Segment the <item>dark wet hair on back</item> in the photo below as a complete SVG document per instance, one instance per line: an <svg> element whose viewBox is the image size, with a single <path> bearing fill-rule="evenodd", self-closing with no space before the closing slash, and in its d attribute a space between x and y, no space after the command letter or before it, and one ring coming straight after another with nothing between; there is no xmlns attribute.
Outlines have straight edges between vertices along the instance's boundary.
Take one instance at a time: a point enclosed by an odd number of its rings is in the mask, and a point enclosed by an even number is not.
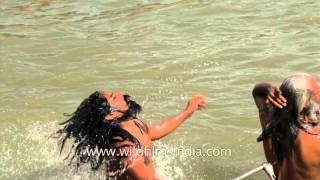
<svg viewBox="0 0 320 180"><path fill-rule="evenodd" d="M120 122L129 118L136 118L142 109L141 106L129 98L131 97L125 94L124 98L127 103L129 108L128 110L121 119L105 120L105 116L111 112L110 107L105 97L102 96L100 92L96 91L89 96L88 98L84 99L75 112L69 115L71 117L60 124L65 126L57 132L62 134L59 142L60 144L60 154L62 151L67 139L73 139L73 143L72 148L74 152L71 158L69 158L70 152L66 159L70 159L70 162L74 162L74 158L76 157L76 165L78 168L81 164L90 163L92 170L98 170L102 164L110 158L114 158L115 157L99 156L93 156L83 152L89 149L115 149L114 144L118 142L125 141L133 142L136 148L140 148L140 144L138 140L127 131L121 127Z"/></svg>
<svg viewBox="0 0 320 180"><path fill-rule="evenodd" d="M271 138L272 136L272 142L276 152L278 161L282 162L285 157L292 149L296 138L299 132L299 125L297 119L299 112L299 106L296 91L290 81L286 81L281 85L280 89L283 95L287 100L287 106L282 109L275 109L272 115L272 122L270 126L271 128L273 125L272 133Z"/></svg>
<svg viewBox="0 0 320 180"><path fill-rule="evenodd" d="M287 106L281 109L277 108L271 113L272 119L270 123L267 127L258 138L258 142L267 139L271 135L272 140L272 144L275 149L277 156L278 161L281 163L288 154L292 149L294 145L295 140L299 134L299 130L304 128L298 123L298 118L301 112L302 107L302 102L303 98L308 98L306 102L309 102L312 95L312 91L296 89L293 83L291 78L287 78L282 84L280 88L282 95L286 98L287 102Z"/></svg>

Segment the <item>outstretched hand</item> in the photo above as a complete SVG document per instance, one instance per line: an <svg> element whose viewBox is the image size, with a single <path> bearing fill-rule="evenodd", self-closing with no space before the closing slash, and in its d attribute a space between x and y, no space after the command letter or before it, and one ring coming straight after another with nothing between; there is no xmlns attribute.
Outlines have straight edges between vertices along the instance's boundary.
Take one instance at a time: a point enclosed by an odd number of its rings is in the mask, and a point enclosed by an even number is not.
<svg viewBox="0 0 320 180"><path fill-rule="evenodd" d="M266 103L269 104L270 104L275 107L282 109L283 107L287 106L287 101L282 95L281 91L278 87L272 86L270 89L266 99Z"/></svg>
<svg viewBox="0 0 320 180"><path fill-rule="evenodd" d="M189 99L188 104L186 109L192 112L196 111L197 110L201 110L206 108L207 106L206 102L205 104L204 96L200 95L195 95L193 96Z"/></svg>
<svg viewBox="0 0 320 180"><path fill-rule="evenodd" d="M172 132L178 127L187 119L197 110L201 110L207 107L203 96L199 95L195 95L190 98L187 105L186 109L182 111L176 115L173 116L151 125L148 125L148 129L149 129L148 133L152 140L156 140L161 138L167 135Z"/></svg>

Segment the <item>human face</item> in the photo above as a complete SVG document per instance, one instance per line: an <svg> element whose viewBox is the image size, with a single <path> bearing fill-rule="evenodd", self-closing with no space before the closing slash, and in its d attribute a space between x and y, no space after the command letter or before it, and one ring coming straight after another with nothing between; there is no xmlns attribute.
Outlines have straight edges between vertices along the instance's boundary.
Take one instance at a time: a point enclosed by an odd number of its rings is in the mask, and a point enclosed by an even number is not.
<svg viewBox="0 0 320 180"><path fill-rule="evenodd" d="M105 91L101 93L103 97L105 97L107 100L111 108L111 112L107 115L106 115L105 119L107 120L111 120L119 118L121 118L126 111L128 110L128 106L124 98L124 94L121 92L111 92Z"/></svg>

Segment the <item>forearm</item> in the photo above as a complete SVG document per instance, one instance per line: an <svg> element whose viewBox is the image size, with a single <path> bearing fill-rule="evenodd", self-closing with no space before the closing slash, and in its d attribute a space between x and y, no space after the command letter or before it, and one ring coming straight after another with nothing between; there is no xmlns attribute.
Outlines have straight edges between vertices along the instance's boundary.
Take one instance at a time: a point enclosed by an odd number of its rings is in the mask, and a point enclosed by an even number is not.
<svg viewBox="0 0 320 180"><path fill-rule="evenodd" d="M194 111L186 109L178 114L167 119L163 120L159 122L148 126L149 131L149 135L152 140L160 139L161 138L167 135L173 131L183 123L186 119L192 115Z"/></svg>
<svg viewBox="0 0 320 180"><path fill-rule="evenodd" d="M259 111L259 117L261 125L262 131L266 130L266 129L270 124L272 120L271 110L275 107L276 107L274 101L278 102L278 100L271 101L275 98L275 92L278 92L277 87L269 83L262 83L255 85L255 86L252 92L253 97ZM266 160L272 164L274 169L275 174L278 175L279 169L279 165L277 160L277 156L274 149L272 141L271 136L268 137L264 139L263 140L263 146L265 154ZM274 102L271 105L270 102Z"/></svg>
<svg viewBox="0 0 320 180"><path fill-rule="evenodd" d="M253 90L253 95L254 99L259 111L259 117L262 130L263 132L271 122L271 115L270 108L274 108L266 103L266 99L268 94L269 89L273 86L272 85L267 83L263 83L261 84L257 84ZM277 163L277 158L272 144L272 140L271 137L269 137L263 140L263 147L265 155L266 160L273 165L274 171L276 175L278 175L279 167Z"/></svg>

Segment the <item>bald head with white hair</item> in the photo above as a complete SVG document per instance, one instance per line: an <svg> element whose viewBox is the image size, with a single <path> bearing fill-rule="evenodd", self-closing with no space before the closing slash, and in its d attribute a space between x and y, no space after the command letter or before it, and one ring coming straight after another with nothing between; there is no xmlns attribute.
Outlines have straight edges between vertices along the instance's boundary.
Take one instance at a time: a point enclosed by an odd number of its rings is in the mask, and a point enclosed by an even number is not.
<svg viewBox="0 0 320 180"><path fill-rule="evenodd" d="M287 100L290 105L287 107L294 111L290 112L295 116L297 121L302 127L306 127L315 126L319 124L320 120L320 105L319 107L320 99L320 87L315 77L308 74L297 74L290 77L283 81L282 85L281 85L280 89L284 96ZM291 106L295 106L295 108L293 107Z"/></svg>

